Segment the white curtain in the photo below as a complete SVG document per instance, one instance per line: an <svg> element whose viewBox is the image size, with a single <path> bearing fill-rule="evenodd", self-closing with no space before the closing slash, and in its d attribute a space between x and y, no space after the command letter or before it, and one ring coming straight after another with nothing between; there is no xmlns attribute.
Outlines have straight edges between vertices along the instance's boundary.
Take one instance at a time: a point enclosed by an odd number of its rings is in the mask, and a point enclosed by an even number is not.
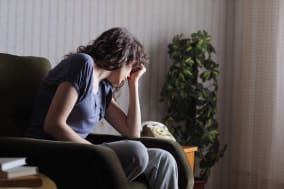
<svg viewBox="0 0 284 189"><path fill-rule="evenodd" d="M232 101L231 112L227 113L231 120L230 129L226 129L225 135L231 136L224 140L229 146L225 159L217 166L220 170L215 172L206 188L241 189L280 189L284 188L284 0L235 0L235 30L233 44L233 74L231 78L232 90L230 94Z"/></svg>

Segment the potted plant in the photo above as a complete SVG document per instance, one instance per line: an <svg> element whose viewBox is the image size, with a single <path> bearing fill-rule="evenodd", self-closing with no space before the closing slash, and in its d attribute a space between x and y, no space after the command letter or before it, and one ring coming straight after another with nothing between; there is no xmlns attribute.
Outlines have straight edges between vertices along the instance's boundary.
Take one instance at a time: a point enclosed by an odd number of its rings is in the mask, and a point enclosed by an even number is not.
<svg viewBox="0 0 284 189"><path fill-rule="evenodd" d="M210 173L211 167L223 156L226 149L226 145L221 145L219 141L218 123L216 117L216 109L218 81L217 79L219 75L218 65L214 60L215 49L211 43L211 36L205 31L198 31L191 34L191 37L187 38L182 35L176 35L168 47L168 52L171 60L171 65L161 92L161 101L165 103L167 108L163 121L165 123L181 145L190 145L197 146L196 158L198 163L198 177L206 181Z"/></svg>

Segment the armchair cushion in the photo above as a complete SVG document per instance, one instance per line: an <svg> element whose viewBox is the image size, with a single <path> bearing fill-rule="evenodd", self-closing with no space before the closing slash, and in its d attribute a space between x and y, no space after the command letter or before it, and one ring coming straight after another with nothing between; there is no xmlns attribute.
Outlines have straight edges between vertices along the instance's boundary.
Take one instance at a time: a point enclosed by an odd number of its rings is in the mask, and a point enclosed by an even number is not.
<svg viewBox="0 0 284 189"><path fill-rule="evenodd" d="M0 136L22 136L25 129L29 122L29 117L32 110L33 100L39 86L42 80L47 74L51 66L49 62L46 58L38 57L32 57L30 56L26 57L0 53L0 117L1 119Z"/></svg>

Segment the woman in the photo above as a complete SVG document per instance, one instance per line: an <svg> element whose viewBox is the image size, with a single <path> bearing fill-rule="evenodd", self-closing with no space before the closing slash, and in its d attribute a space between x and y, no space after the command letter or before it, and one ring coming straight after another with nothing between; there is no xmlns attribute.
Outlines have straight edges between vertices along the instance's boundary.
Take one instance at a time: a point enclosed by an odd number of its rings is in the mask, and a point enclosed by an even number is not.
<svg viewBox="0 0 284 189"><path fill-rule="evenodd" d="M130 137L140 137L141 125L141 116L138 91L138 82L140 78L146 71L145 66L148 60L144 48L133 35L123 28L112 28L104 33L87 46L82 46L77 49L77 53L73 53L68 55L55 67L49 72L40 89L35 103L30 126L27 131L27 136L38 138L42 138L90 144L85 138L103 117L117 130L124 136ZM129 181L133 180L143 172L148 180L149 186L153 189L178 189L178 184L177 165L171 154L161 149L147 148L141 143L137 141L124 140L116 142L101 144L114 150L118 156L121 162ZM127 115L121 110L112 97L112 88L121 85L124 81L128 81L129 95L129 105Z"/></svg>

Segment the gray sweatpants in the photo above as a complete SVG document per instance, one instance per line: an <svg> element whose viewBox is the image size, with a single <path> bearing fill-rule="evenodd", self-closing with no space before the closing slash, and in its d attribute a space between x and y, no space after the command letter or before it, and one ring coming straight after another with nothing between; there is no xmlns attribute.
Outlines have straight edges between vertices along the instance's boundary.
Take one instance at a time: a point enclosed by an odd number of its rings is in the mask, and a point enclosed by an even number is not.
<svg viewBox="0 0 284 189"><path fill-rule="evenodd" d="M114 150L120 160L124 170L127 176L129 181L132 181L136 178L141 174L144 173L147 179L150 189L178 189L178 171L176 162L173 156L168 152L164 150L156 148L148 148L138 141L125 140L121 141L106 143L102 144Z"/></svg>

